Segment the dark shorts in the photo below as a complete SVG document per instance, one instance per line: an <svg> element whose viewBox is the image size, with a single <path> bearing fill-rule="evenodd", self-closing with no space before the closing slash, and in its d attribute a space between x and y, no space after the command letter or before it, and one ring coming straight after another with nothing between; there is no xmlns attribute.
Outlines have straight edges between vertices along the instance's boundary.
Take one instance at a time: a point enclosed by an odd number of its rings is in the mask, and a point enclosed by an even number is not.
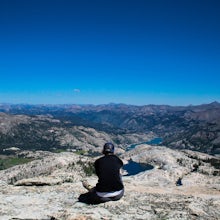
<svg viewBox="0 0 220 220"><path fill-rule="evenodd" d="M101 197L96 194L96 190L95 189L91 192L90 192L80 195L79 200L81 202L83 202L89 204L97 204L104 203L110 201L115 201L119 200L123 197L124 193L124 188L122 191L119 195L112 197Z"/></svg>

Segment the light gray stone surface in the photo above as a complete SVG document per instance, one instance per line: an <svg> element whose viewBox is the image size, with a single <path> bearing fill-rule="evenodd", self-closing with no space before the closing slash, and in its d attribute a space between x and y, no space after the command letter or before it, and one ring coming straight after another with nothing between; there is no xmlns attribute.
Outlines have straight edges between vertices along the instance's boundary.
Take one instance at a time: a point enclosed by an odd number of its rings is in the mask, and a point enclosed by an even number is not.
<svg viewBox="0 0 220 220"><path fill-rule="evenodd" d="M214 158L208 155L187 151L178 151L172 150L162 147L153 147L146 145L141 145L134 150L126 153L122 157L124 162L131 158L136 161L148 163L154 165L154 169L140 173L134 176L123 176L125 188L125 196L119 201L96 205L88 205L78 202L79 195L86 192L81 183L81 179L87 179L92 185L96 185L97 179L96 175L87 178L81 165L93 162L97 158L89 158L71 153L50 154L40 160L36 160L29 163L11 168L0 172L0 212L1 220L24 219L46 220L53 219L62 220L85 219L107 219L122 220L132 219L157 220L168 219L175 220L184 219L215 220L220 219L220 177L212 175L216 168L205 162L206 157ZM181 175L183 178L183 186L175 186L176 178ZM197 171L193 171L193 164L200 164ZM205 161L198 161L203 158ZM15 181L10 181L14 178Z"/></svg>

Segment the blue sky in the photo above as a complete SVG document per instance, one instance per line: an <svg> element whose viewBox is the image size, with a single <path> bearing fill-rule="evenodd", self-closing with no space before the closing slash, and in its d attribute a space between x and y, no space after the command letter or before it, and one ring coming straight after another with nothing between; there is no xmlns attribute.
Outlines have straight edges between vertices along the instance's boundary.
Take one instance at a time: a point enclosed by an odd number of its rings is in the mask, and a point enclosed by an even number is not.
<svg viewBox="0 0 220 220"><path fill-rule="evenodd" d="M220 0L108 0L25 0L0 0L0 103L63 104L106 104L112 102L140 105L151 104L183 105L208 103L214 101L220 102L220 4Z"/></svg>

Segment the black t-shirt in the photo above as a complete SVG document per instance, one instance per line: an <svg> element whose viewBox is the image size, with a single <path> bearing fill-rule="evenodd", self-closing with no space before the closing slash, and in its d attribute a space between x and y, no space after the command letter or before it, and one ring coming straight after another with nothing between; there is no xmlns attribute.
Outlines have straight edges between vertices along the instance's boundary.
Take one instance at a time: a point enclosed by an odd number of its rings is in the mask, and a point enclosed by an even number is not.
<svg viewBox="0 0 220 220"><path fill-rule="evenodd" d="M120 190L124 187L122 182L120 173L120 169L123 165L123 163L121 159L119 159L116 155L110 154L112 155L106 155L100 158L95 161L95 170L97 175L99 179L97 184L96 185L96 190L99 192L107 192L118 191Z"/></svg>

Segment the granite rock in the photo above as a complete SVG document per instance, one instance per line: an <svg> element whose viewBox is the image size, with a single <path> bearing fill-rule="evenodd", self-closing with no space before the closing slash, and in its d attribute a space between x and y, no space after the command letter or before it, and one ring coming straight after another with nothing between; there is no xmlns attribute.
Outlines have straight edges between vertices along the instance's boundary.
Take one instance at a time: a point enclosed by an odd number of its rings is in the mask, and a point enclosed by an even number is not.
<svg viewBox="0 0 220 220"><path fill-rule="evenodd" d="M215 220L220 219L220 177L212 172L218 169L208 162L208 158L213 159L217 159L212 156L195 152L171 150L164 147L153 147L146 145L141 145L135 149L120 156L125 163L130 159L140 162L149 163L153 165L154 169L145 171L133 176L122 176L125 187L125 195L121 200L97 205L88 205L78 201L78 197L87 191L82 187L81 180L85 179L89 181L91 185L95 185L97 181L96 175L86 176L83 165L93 163L96 158L81 156L71 153L64 153L47 155L43 159L39 159L23 165L16 166L7 170L0 171L0 215L2 220L16 219L55 220L94 219L127 219L145 219L153 220L168 219L175 220L184 219ZM182 174L183 186L176 186L175 182L176 178ZM194 163L199 165L195 170ZM9 181L14 177L17 181ZM204 172L204 170L210 170L210 172Z"/></svg>

